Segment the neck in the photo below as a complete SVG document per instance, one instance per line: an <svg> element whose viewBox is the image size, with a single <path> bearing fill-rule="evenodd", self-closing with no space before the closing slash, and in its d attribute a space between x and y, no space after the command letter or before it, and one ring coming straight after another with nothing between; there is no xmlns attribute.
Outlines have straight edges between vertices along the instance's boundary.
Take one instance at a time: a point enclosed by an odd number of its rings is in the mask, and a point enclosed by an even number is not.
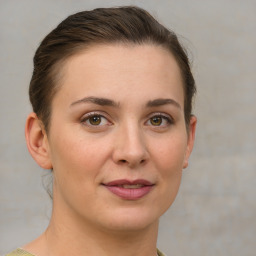
<svg viewBox="0 0 256 256"><path fill-rule="evenodd" d="M90 224L83 222L83 223L76 218L68 218L66 214L62 214L61 218L59 214L55 216L54 212L51 221L47 229L44 234L25 248L32 253L38 256L73 255L87 255L94 256L99 255L106 256L119 255L126 256L130 255L139 256L156 256L156 248L158 225L158 221L157 221L149 226L139 230L110 230L92 227Z"/></svg>

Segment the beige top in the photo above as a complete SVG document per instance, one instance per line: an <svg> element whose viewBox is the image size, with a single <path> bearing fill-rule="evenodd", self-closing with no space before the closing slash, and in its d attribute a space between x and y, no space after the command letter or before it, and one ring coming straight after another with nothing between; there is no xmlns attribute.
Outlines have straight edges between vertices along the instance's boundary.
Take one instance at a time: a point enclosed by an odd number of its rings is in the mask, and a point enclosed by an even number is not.
<svg viewBox="0 0 256 256"><path fill-rule="evenodd" d="M26 251L22 249L19 248L6 255L4 256L35 256Z"/></svg>
<svg viewBox="0 0 256 256"><path fill-rule="evenodd" d="M34 256L34 255L20 248L17 249L6 255L4 256ZM157 256L165 256L164 254L157 249Z"/></svg>

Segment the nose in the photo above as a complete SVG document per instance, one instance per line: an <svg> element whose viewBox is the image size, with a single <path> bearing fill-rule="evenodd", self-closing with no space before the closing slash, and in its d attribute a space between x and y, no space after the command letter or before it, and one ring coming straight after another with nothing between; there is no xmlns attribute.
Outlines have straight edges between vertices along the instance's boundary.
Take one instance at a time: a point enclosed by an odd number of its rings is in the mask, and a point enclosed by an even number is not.
<svg viewBox="0 0 256 256"><path fill-rule="evenodd" d="M147 149L145 138L144 139L143 132L138 128L140 127L133 126L129 126L123 127L123 129L120 128L117 133L115 139L115 145L113 153L113 159L116 164L121 165L125 165L131 168L135 168L147 162L149 158L149 153Z"/></svg>

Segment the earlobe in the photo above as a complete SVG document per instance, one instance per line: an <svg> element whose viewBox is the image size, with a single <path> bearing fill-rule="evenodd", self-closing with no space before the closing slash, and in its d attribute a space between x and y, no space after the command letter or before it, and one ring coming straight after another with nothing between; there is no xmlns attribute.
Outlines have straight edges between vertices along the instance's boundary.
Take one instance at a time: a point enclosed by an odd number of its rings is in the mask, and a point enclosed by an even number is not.
<svg viewBox="0 0 256 256"><path fill-rule="evenodd" d="M196 129L197 119L193 114L190 119L189 129L188 132L188 136L187 147L185 156L183 165L183 169L187 168L188 167L188 163L189 157L193 149L195 138L195 133Z"/></svg>
<svg viewBox="0 0 256 256"><path fill-rule="evenodd" d="M27 146L30 153L33 158L38 164L40 166L45 169L51 169L52 165L50 157L50 153L47 135L44 128L42 121L38 119L37 115L34 113L30 113L28 117L27 117L25 129L25 134Z"/></svg>

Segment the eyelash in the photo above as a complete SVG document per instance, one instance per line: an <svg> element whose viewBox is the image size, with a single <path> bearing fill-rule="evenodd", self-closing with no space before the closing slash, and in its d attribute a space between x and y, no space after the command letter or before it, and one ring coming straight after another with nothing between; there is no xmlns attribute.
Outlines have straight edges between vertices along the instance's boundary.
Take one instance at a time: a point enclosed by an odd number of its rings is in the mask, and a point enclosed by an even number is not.
<svg viewBox="0 0 256 256"><path fill-rule="evenodd" d="M173 124L174 124L174 121L172 117L168 115L161 113L153 113L149 119L147 120L146 124L149 123L148 125L156 128L164 128ZM153 125L151 121L152 121L153 118L161 118L161 123L158 125ZM163 125L162 126L163 121L166 121L167 123Z"/></svg>
<svg viewBox="0 0 256 256"><path fill-rule="evenodd" d="M91 127L100 128L101 126L112 125L112 124L107 117L106 117L100 113L96 112L91 112L87 114L81 119L81 123L87 126ZM155 128L164 128L174 124L174 122L173 118L168 115L161 113L153 113L145 123L146 125L151 126ZM161 121L159 125L153 125L152 122L153 118L158 118L162 119L159 121ZM99 123L97 124L93 124L90 122L90 118L100 118ZM102 125L102 120L104 119L106 123L103 123ZM163 121L166 121L167 123L163 125Z"/></svg>
<svg viewBox="0 0 256 256"><path fill-rule="evenodd" d="M99 113L95 112L91 112L89 113L84 116L83 117L81 121L81 123L83 123L85 125L92 127L98 127L106 125L111 125L112 123L103 115ZM94 124L90 123L90 117L91 118L95 118L93 117L100 118L100 123L98 124ZM102 119L105 119L108 124L100 124L102 123ZM88 121L89 123L87 123Z"/></svg>

